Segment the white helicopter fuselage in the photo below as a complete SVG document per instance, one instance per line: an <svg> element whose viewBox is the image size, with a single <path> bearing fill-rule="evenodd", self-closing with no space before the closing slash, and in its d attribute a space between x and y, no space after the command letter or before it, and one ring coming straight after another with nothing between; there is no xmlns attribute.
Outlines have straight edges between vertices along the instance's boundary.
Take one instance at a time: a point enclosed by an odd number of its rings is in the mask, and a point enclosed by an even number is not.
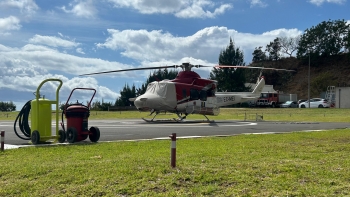
<svg viewBox="0 0 350 197"><path fill-rule="evenodd" d="M148 85L145 93L135 99L134 104L138 110L143 111L155 110L156 111L171 111L175 109L177 105L176 93L175 84L171 82L162 80L164 81L157 82L153 82L149 84Z"/></svg>
<svg viewBox="0 0 350 197"><path fill-rule="evenodd" d="M253 100L258 98L265 84L264 78L261 78L258 82L253 92L216 92L215 94L207 96L202 96L196 99L190 95L179 100L177 98L176 83L166 80L161 81L157 82L153 82L149 84L145 93L134 100L134 104L138 110L145 111L166 111L176 113L194 114L213 115L218 115L220 111L220 107L231 105L248 101Z"/></svg>

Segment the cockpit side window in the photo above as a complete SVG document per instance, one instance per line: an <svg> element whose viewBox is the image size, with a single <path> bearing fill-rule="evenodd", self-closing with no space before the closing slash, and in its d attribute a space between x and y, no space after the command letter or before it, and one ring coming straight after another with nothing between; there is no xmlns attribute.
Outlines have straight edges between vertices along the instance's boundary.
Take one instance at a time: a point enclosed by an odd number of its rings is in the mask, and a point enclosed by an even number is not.
<svg viewBox="0 0 350 197"><path fill-rule="evenodd" d="M199 94L198 90L194 89L191 89L190 92L190 96L191 100L198 100L199 98Z"/></svg>
<svg viewBox="0 0 350 197"><path fill-rule="evenodd" d="M207 97L215 96L215 90L211 89L210 89L206 91L207 93Z"/></svg>
<svg viewBox="0 0 350 197"><path fill-rule="evenodd" d="M201 90L200 93L200 100L202 101L206 101L207 99L207 91L203 90Z"/></svg>

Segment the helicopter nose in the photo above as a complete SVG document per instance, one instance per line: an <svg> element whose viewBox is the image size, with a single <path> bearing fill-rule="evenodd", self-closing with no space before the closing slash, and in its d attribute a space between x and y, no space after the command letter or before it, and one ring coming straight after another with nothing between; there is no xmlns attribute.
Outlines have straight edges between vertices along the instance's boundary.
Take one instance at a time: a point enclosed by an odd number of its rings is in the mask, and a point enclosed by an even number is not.
<svg viewBox="0 0 350 197"><path fill-rule="evenodd" d="M145 111L153 109L157 110L159 109L163 109L165 106L164 102L166 102L161 97L153 95L147 95L147 97L141 96L135 99L134 104L138 110L143 111Z"/></svg>
<svg viewBox="0 0 350 197"><path fill-rule="evenodd" d="M148 110L149 108L148 104L147 106L147 100L149 99L145 98L143 98L139 97L135 99L134 104L138 110Z"/></svg>
<svg viewBox="0 0 350 197"><path fill-rule="evenodd" d="M159 95L155 94L145 94L140 96L135 99L134 104L138 110L143 111L154 110L158 111L160 110L169 111L174 110L175 107L176 109L177 104L176 97L175 99L172 97L163 97Z"/></svg>

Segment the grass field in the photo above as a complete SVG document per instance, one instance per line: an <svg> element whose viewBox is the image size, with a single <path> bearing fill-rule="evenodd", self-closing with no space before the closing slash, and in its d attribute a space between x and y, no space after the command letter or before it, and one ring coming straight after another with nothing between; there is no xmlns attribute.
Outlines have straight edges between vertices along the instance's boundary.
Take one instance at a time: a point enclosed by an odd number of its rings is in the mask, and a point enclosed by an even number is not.
<svg viewBox="0 0 350 197"><path fill-rule="evenodd" d="M262 135L243 135L221 138L177 139L177 168L170 168L170 140L127 142L95 143L24 148L8 150L0 153L0 196L350 196L350 129L343 129L318 132L298 132L286 134ZM345 122L349 121L349 110L341 109L222 109L220 115L209 119L243 120L251 115L254 119L256 114L263 115L264 120L285 121ZM91 112L90 119L133 118L145 117L148 113L130 112ZM15 112L9 117L0 112L1 120L15 120ZM193 119L202 119L202 116L188 116ZM165 113L161 118L173 116Z"/></svg>

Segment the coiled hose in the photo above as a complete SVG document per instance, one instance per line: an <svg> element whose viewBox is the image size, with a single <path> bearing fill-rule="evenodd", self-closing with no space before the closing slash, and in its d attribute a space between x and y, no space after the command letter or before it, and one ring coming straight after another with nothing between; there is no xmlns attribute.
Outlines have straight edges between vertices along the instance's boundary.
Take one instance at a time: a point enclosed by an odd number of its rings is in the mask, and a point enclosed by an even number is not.
<svg viewBox="0 0 350 197"><path fill-rule="evenodd" d="M14 123L14 130L16 135L20 138L24 140L30 140L31 138L31 129L28 122L29 113L31 109L31 100L27 102L23 107L16 118L15 122ZM16 125L18 120L19 120L19 127L21 131L25 137L24 137L20 135L19 134L16 129Z"/></svg>

